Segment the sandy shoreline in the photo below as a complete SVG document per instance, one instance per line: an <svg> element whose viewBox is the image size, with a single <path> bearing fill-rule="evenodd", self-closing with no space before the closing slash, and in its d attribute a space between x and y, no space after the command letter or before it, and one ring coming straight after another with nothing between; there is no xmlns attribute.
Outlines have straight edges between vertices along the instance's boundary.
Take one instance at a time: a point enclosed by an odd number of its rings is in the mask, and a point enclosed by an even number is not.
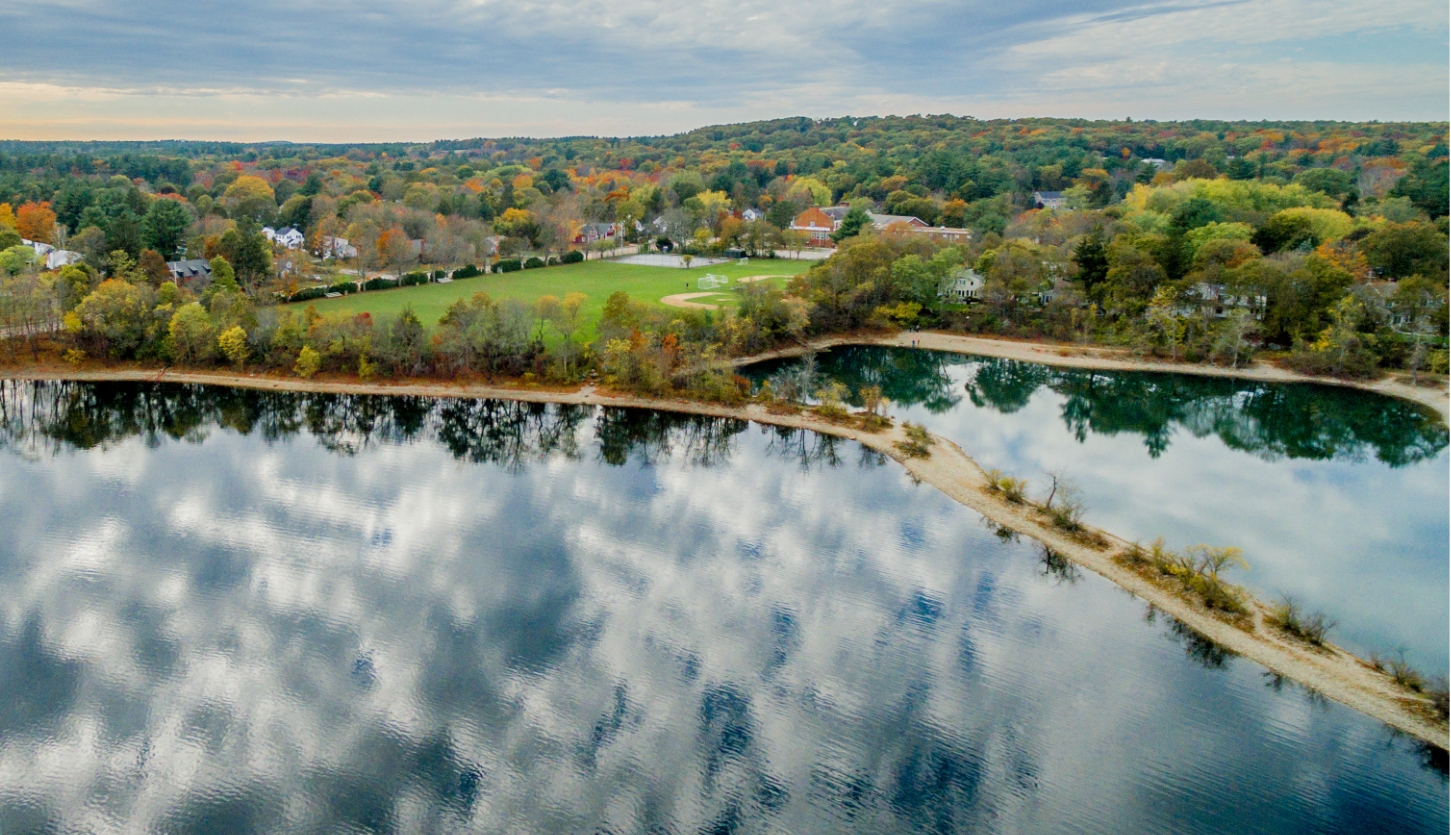
<svg viewBox="0 0 1451 835"><path fill-rule="evenodd" d="M1028 506L1013 504L986 489L988 479L979 465L952 441L937 436L929 458L907 458L894 445L905 438L900 425L876 434L828 421L808 412L778 415L757 404L730 406L675 399L616 395L588 386L573 391L506 387L460 382L365 382L353 380L314 380L246 374L180 372L133 369L86 371L60 368L0 369L0 379L162 382L214 385L273 391L509 399L522 401L647 409L730 418L812 431L853 440L895 459L917 478L996 523L1034 539L1160 609L1216 643L1279 674L1439 748L1448 749L1448 728L1427 718L1424 701L1399 688L1365 662L1336 647L1318 651L1287 639L1263 622L1268 608L1256 600L1251 605L1254 628L1249 632L1221 620L1202 607L1156 585L1111 559L1129 544L1107 532L1100 532L1110 546L1095 549L1048 524ZM1031 349L1042 347L994 340L948 341L970 339L923 333L878 340L871 344L906 344L915 337L923 347L997 356L1014 358L1042 362ZM1272 369L1253 369L1250 378L1283 381L1279 376L1259 376ZM833 344L863 344L863 339L846 339ZM1075 367L1120 367L1058 362ZM1090 358L1089 362L1106 363L1115 361ZM1070 362L1082 358L1056 357Z"/></svg>
<svg viewBox="0 0 1451 835"><path fill-rule="evenodd" d="M1390 377L1381 380L1365 382L1307 375L1261 362L1255 362L1237 369L1197 363L1175 363L1137 360L1123 349L1011 340L923 331L918 333L904 332L886 335L858 334L818 339L805 344L733 360L737 367L765 360L790 357L838 346L875 345L910 347L915 340L917 347L953 353L1009 359L1074 369L1160 372L1252 380L1280 383L1312 383L1356 388L1411 401L1432 408L1446 421L1451 422L1451 402L1444 387L1415 387Z"/></svg>

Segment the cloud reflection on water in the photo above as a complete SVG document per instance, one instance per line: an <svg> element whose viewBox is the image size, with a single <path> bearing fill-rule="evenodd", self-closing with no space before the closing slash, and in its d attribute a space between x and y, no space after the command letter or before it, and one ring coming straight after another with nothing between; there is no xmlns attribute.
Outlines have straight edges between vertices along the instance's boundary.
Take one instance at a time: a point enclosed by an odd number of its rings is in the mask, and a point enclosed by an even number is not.
<svg viewBox="0 0 1451 835"><path fill-rule="evenodd" d="M0 551L0 738L0 810L98 830L247 831L515 829L549 831L674 829L945 831L1066 828L1210 832L1254 822L1266 830L1355 829L1367 813L1407 830L1445 828L1445 783L1392 746L1383 728L1348 711L1263 687L1253 664L1202 668L1142 619L1142 607L1094 576L1069 585L1041 575L1033 544L997 539L975 516L891 467L859 467L855 448L839 446L840 467L801 466L800 445L770 429L641 413L597 413L492 405L498 438L460 453L431 411L416 421L406 403L400 416L376 408L373 436L348 419L312 423L339 430L324 442L239 419L252 436L210 425L210 409L184 433L202 442L120 437L88 450L39 444L35 459L0 458L0 516L11 533ZM331 401L310 412L343 416L357 407Z"/></svg>

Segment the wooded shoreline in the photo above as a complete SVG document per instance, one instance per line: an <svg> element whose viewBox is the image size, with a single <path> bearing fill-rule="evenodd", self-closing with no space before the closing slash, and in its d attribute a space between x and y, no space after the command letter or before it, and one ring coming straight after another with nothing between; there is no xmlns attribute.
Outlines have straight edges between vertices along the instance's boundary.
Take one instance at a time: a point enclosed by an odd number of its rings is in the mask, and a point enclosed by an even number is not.
<svg viewBox="0 0 1451 835"><path fill-rule="evenodd" d="M586 386L577 388L513 387L462 381L363 381L345 378L310 379L219 371L198 372L136 368L83 369L35 365L0 369L0 379L199 384L272 391L494 399L655 410L735 419L811 431L855 441L898 461L912 475L1002 527L1026 535L1069 560L1108 579L1223 648L1250 659L1276 673L1442 750L1451 749L1446 722L1437 718L1427 697L1400 687L1371 664L1331 644L1320 648L1291 638L1265 621L1271 608L1259 600L1246 599L1250 622L1237 624L1129 567L1123 558L1134 546L1115 535L1089 528L1072 534L1053 525L1035 504L1011 501L993 489L983 468L951 440L933 436L929 457L913 457L898 446L908 439L900 424L875 432L862 428L860 420L832 420L808 410L772 409L758 403L729 405L665 397L644 397ZM1142 362L1101 350L924 332L838 337L746 359L742 364L850 344L911 346L1070 367L1203 374L1280 382L1314 382L1348 385L1417 402L1448 418L1445 390L1421 389L1394 381L1367 384L1309 377L1263 365L1238 369Z"/></svg>
<svg viewBox="0 0 1451 835"><path fill-rule="evenodd" d="M860 333L816 339L806 343L733 360L734 366L741 367L767 360L787 358L841 346L868 345L895 347L914 347L957 354L1008 359L1066 368L1164 373L1252 380L1279 383L1306 383L1354 388L1410 401L1434 409L1445 422L1451 422L1451 399L1444 378L1434 386L1412 386L1391 376L1369 381L1308 375L1260 361L1252 361L1236 369L1207 363L1171 362L1135 358L1125 349L954 334L933 331L911 332L902 331L889 334Z"/></svg>

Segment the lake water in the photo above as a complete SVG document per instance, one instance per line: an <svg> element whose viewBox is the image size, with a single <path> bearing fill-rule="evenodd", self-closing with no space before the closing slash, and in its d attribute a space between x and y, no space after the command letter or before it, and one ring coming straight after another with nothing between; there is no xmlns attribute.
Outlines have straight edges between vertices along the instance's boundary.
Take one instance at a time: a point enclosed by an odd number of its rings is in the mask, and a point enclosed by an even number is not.
<svg viewBox="0 0 1451 835"><path fill-rule="evenodd" d="M1448 829L1446 758L1199 640L1117 588L993 527L879 456L850 443L723 420L498 402L262 394L193 387L0 383L0 832L1105 832L1438 832Z"/></svg>
<svg viewBox="0 0 1451 835"><path fill-rule="evenodd" d="M1394 656L1398 651L1426 672L1443 675L1447 671L1451 552L1451 469L1446 425L1432 412L1404 401L1343 387L1264 383L1169 374L1067 370L1035 364L908 349L860 346L835 349L814 358L819 379L840 381L855 393L864 385L881 385L892 413L954 440L985 467L1029 480L1038 495L1046 493L1049 472L1064 473L1080 486L1088 508L1086 521L1127 538L1148 542L1160 537L1175 548L1201 543L1241 547L1250 568L1234 576L1267 600L1289 594L1310 610L1321 609L1339 622L1331 638L1359 652ZM757 381L801 365L794 361L758 365L748 371Z"/></svg>

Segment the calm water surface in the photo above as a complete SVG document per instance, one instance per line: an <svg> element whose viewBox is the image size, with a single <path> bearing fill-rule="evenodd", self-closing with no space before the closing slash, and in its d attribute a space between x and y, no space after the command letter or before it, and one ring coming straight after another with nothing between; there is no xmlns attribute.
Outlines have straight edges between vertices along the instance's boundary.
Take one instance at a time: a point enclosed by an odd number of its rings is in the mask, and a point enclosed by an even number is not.
<svg viewBox="0 0 1451 835"><path fill-rule="evenodd" d="M491 402L248 394L199 388L42 384L0 390L0 832L1303 832L1440 832L1448 829L1446 763L1359 714L1321 700L1197 639L1111 585L1006 534L859 446L727 421Z"/></svg>
<svg viewBox="0 0 1451 835"><path fill-rule="evenodd" d="M1404 401L1342 387L1262 383L1167 374L1065 370L1035 364L907 349L850 346L815 357L817 378L840 381L856 393L864 385L881 385L894 413L956 441L983 466L1028 479L1039 494L1046 493L1047 471L1063 472L1082 488L1090 523L1145 543L1161 536L1173 548L1202 543L1239 546L1251 567L1236 578L1269 600L1286 593L1340 621L1331 638L1362 653L1404 654L1430 673L1446 673L1451 613L1451 489L1447 428L1436 415ZM755 379L800 372L800 362L753 366Z"/></svg>

